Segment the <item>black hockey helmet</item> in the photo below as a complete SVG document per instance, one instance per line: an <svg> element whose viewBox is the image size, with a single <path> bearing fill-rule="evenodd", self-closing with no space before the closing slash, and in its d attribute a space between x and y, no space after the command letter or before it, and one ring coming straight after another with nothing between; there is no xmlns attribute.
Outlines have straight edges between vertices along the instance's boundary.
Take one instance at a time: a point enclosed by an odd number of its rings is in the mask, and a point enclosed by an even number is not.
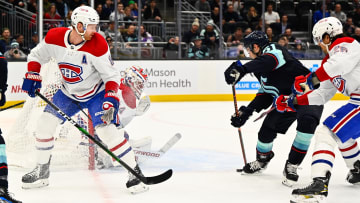
<svg viewBox="0 0 360 203"><path fill-rule="evenodd" d="M244 44L245 48L249 48L252 52L253 50L253 44L257 44L260 47L261 51L269 44L269 41L267 36L264 32L260 31L254 31L252 32L244 38Z"/></svg>

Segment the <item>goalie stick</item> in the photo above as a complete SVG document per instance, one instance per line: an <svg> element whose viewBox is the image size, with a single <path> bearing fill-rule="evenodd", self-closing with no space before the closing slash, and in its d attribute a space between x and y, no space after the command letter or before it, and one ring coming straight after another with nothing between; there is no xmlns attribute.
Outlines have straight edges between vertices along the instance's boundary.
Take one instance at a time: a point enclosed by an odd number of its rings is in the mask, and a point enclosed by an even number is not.
<svg viewBox="0 0 360 203"><path fill-rule="evenodd" d="M141 157L152 158L159 158L164 155L167 151L179 141L181 137L181 135L180 133L176 133L173 137L168 140L162 148L158 151L149 151L138 149L140 150L135 149L135 148L133 149L135 156Z"/></svg>
<svg viewBox="0 0 360 203"><path fill-rule="evenodd" d="M163 182L169 179L172 175L173 171L170 169L163 173L159 175L151 177L148 177L142 176L135 171L133 169L120 159L107 148L100 142L89 134L89 132L88 132L84 129L70 117L68 116L58 108L55 104L50 101L38 91L35 91L35 94L41 98L43 100L55 110L64 118L67 120L87 137L95 143L101 148L109 155L118 162L126 169L136 177L142 182L145 184L149 185L156 184Z"/></svg>

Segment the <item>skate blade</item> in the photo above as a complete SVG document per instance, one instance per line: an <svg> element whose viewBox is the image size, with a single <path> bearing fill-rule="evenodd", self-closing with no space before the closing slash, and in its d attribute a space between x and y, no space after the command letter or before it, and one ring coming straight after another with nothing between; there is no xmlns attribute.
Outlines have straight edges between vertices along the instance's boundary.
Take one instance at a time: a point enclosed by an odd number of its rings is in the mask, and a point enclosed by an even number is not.
<svg viewBox="0 0 360 203"><path fill-rule="evenodd" d="M134 194L139 194L145 192L149 190L149 187L142 183L139 184L134 186L133 186L129 188L127 188L131 194L136 195Z"/></svg>
<svg viewBox="0 0 360 203"><path fill-rule="evenodd" d="M292 195L292 197L290 201L290 203L325 203L326 201L326 197L322 195Z"/></svg>
<svg viewBox="0 0 360 203"><path fill-rule="evenodd" d="M42 180L38 180L33 183L23 183L22 188L23 189L29 189L40 188L45 187L49 185L49 180L47 179L40 179Z"/></svg>
<svg viewBox="0 0 360 203"><path fill-rule="evenodd" d="M288 187L292 187L295 183L296 185L296 181L291 180L286 178L285 176L282 182L283 185Z"/></svg>

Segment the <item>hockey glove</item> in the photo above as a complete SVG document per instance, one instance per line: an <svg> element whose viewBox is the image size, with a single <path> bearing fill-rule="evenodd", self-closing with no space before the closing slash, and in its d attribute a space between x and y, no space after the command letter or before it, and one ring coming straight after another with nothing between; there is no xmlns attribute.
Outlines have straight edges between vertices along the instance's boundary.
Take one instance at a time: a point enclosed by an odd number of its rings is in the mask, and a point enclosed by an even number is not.
<svg viewBox="0 0 360 203"><path fill-rule="evenodd" d="M296 112L296 109L294 108L293 101L295 97L293 94L288 96L283 95L279 95L281 96L275 98L274 101L274 106L275 106L277 111L282 113L285 112Z"/></svg>
<svg viewBox="0 0 360 203"><path fill-rule="evenodd" d="M239 110L239 116L235 115L237 114L232 115L231 120L231 125L238 128L245 124L245 123L249 118L252 114L254 110L253 108L244 106L241 106Z"/></svg>
<svg viewBox="0 0 360 203"><path fill-rule="evenodd" d="M313 90L314 88L312 81L312 72L305 76L301 75L302 76L298 76L295 78L294 85L292 87L292 92L296 95L302 95L308 91Z"/></svg>
<svg viewBox="0 0 360 203"><path fill-rule="evenodd" d="M113 92L109 91L111 92L107 92L104 97L104 101L102 105L102 109L104 110L104 114L105 115L101 116L101 120L106 124L110 124L116 117L118 111L119 105L119 99L117 93Z"/></svg>
<svg viewBox="0 0 360 203"><path fill-rule="evenodd" d="M41 88L41 83L42 79L38 72L27 72L25 75L24 82L23 80L22 90L23 90L28 93L29 96L31 97L35 97L35 91L36 91Z"/></svg>
<svg viewBox="0 0 360 203"><path fill-rule="evenodd" d="M245 76L246 72L245 72L244 68L239 60L235 62L234 62L226 69L224 73L225 77L225 80L227 84L232 85L236 84L237 82L241 80L241 78Z"/></svg>

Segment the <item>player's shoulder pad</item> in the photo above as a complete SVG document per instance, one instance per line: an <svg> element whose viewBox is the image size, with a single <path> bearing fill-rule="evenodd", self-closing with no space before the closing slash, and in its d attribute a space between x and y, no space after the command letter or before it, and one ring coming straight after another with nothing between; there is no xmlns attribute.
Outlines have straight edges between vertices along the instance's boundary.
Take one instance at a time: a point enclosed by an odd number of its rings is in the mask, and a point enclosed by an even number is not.
<svg viewBox="0 0 360 203"><path fill-rule="evenodd" d="M95 33L91 40L87 41L79 50L80 51L84 51L89 53L97 57L104 55L108 50L108 45L104 37L99 34L100 33Z"/></svg>
<svg viewBox="0 0 360 203"><path fill-rule="evenodd" d="M59 46L66 47L64 41L64 37L67 30L68 32L69 28L63 27L59 27L57 28L53 28L49 30L45 38L45 42L48 44L58 45Z"/></svg>

